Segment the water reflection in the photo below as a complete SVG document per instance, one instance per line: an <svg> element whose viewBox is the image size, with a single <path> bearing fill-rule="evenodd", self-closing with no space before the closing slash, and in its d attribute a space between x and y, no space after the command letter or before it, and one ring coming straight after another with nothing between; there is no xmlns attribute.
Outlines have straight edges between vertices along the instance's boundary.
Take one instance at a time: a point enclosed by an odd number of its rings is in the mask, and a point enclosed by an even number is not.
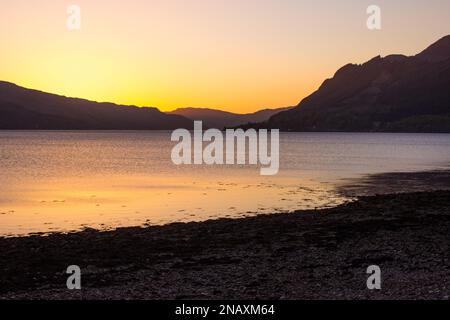
<svg viewBox="0 0 450 320"><path fill-rule="evenodd" d="M272 177L261 177L257 166L174 166L170 160L172 143L168 132L12 132L2 131L0 135L0 166L2 181L0 185L0 235L24 235L29 233L78 230L85 227L105 229L116 227L194 221L227 217L235 218L254 215L303 209L311 209L337 205L350 199L338 189L344 179L357 178L365 174L398 171L422 171L446 166L450 159L450 135L348 134L282 134L280 144L280 174Z"/></svg>

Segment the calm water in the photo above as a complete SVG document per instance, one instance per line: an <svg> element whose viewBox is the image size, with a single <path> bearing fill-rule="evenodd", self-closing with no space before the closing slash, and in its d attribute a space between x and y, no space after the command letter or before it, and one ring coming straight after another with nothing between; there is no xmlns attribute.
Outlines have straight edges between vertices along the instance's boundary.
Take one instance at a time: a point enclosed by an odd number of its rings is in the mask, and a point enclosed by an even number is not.
<svg viewBox="0 0 450 320"><path fill-rule="evenodd" d="M319 207L333 206L347 200L336 191L336 187L348 178L356 178L365 174L401 171L418 171L447 167L450 161L450 135L416 134L320 134L298 133L280 134L280 171L277 176L261 177L257 166L174 166L169 158L174 143L170 141L170 132L20 132L2 131L0 135L0 235L24 235L28 233L78 230L87 227L105 229L127 226L163 224L173 222L198 221L222 217L239 217L265 213L280 212Z"/></svg>

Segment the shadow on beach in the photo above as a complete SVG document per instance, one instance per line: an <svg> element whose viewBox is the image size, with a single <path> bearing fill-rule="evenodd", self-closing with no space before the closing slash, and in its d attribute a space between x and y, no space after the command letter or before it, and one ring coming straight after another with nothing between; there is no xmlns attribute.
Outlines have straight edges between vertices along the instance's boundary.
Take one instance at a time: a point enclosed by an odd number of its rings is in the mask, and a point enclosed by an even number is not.
<svg viewBox="0 0 450 320"><path fill-rule="evenodd" d="M372 195L392 194L443 190L450 190L450 169L444 169L442 170L436 170L417 172L393 172L369 175L362 178L350 179L347 180L337 188L337 192L347 197L374 196Z"/></svg>

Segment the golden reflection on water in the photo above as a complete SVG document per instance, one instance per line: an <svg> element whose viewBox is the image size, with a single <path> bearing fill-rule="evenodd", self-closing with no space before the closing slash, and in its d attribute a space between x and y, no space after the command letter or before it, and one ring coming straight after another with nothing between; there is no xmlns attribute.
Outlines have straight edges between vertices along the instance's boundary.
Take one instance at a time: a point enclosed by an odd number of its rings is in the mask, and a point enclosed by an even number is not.
<svg viewBox="0 0 450 320"><path fill-rule="evenodd" d="M85 228L108 229L127 226L156 225L177 222L200 221L225 217L236 218L261 214L336 205L345 201L342 197L337 195L329 185L312 181L286 178L277 178L276 183L270 178L256 176L252 178L232 177L224 178L219 181L206 177L193 176L163 177L134 175L100 176L85 178L73 178L22 181L14 186L10 185L0 204L0 235L18 235L79 230Z"/></svg>
<svg viewBox="0 0 450 320"><path fill-rule="evenodd" d="M175 166L170 157L173 144L170 139L170 132L94 131L0 131L0 235L24 235L37 232L73 231L88 227L102 229L215 219L222 217L236 218L253 215L336 205L347 200L335 191L342 179L357 178L365 174L401 171L424 171L448 164L450 159L450 135L391 134L284 133L280 135L280 173L272 177L261 177L257 166Z"/></svg>

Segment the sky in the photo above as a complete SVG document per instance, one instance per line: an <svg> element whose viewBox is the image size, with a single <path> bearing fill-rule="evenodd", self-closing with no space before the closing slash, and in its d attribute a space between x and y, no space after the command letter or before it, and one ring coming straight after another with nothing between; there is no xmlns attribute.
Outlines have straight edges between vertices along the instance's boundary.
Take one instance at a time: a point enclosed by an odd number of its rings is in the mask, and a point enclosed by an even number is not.
<svg viewBox="0 0 450 320"><path fill-rule="evenodd" d="M153 106L165 112L181 107L199 107L220 109L240 113L252 112L261 109L296 105L305 97L317 89L324 80L333 76L336 70L348 63L362 63L378 55L384 56L393 53L414 55L450 32L450 0L316 0L312 1L292 0L21 0L0 0L0 79L26 87L73 97L131 105ZM369 30L366 25L368 5L377 4L381 10L381 30ZM81 10L80 29L70 30L67 26L68 15L67 8L76 4Z"/></svg>

